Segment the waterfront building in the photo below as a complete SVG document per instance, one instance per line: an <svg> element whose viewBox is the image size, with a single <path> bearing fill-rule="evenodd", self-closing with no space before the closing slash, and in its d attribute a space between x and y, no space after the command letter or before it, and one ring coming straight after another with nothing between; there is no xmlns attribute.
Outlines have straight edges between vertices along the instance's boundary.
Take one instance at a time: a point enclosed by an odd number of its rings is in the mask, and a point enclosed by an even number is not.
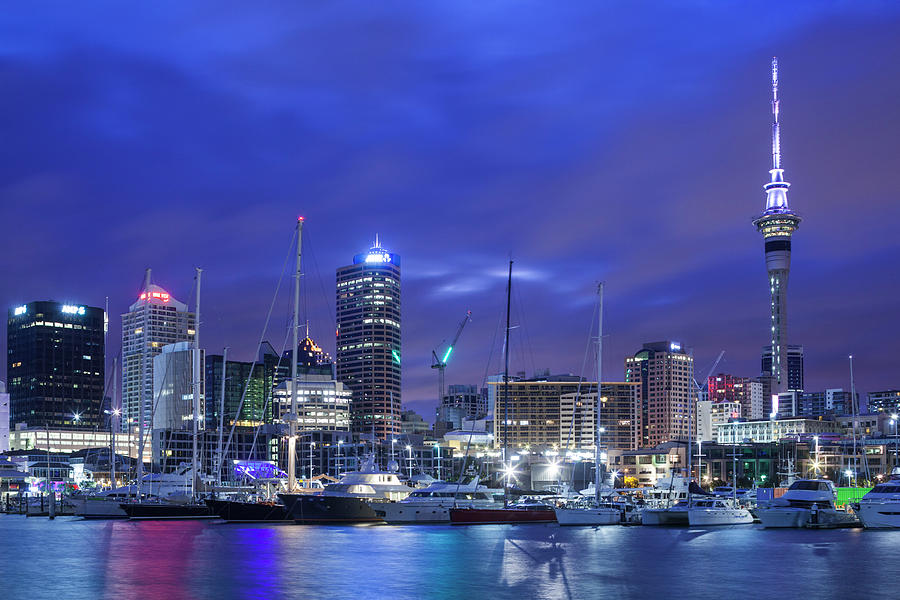
<svg viewBox="0 0 900 600"><path fill-rule="evenodd" d="M715 402L738 402L741 406L741 417L746 419L751 418L752 410L752 382L750 378L721 373L709 377L707 382L708 400Z"/></svg>
<svg viewBox="0 0 900 600"><path fill-rule="evenodd" d="M644 448L633 450L617 450L611 449L608 453L608 468L618 472L619 477L636 479L639 486L654 486L659 479L685 474L687 465L687 443L669 442L654 448Z"/></svg>
<svg viewBox="0 0 900 600"><path fill-rule="evenodd" d="M286 359L281 358L268 342L263 342L256 362L249 362L228 360L225 370L225 384L224 405L222 399L223 355L206 355L205 368L206 428L217 429L220 421L220 410L224 412L223 424L229 428L233 425L251 427L266 423L272 423L273 406L272 393L278 382L280 368L285 367L289 378L290 368L290 358Z"/></svg>
<svg viewBox="0 0 900 600"><path fill-rule="evenodd" d="M46 301L35 301L9 309L7 325L7 368L10 409L9 422L53 428L101 427L105 374L104 368L106 315L103 309L84 305Z"/></svg>
<svg viewBox="0 0 900 600"><path fill-rule="evenodd" d="M298 422L298 431L349 431L351 426L350 418L352 392L341 382L334 379L330 374L308 373L301 375L297 384ZM288 380L279 384L274 391L274 409L273 418L275 423L286 423L291 406L292 382Z"/></svg>
<svg viewBox="0 0 900 600"><path fill-rule="evenodd" d="M400 256L384 249L377 240L370 251L355 255L351 265L336 269L336 310L337 332L336 375L352 392L352 430L358 433L369 433L373 431L378 438L385 439L400 433L401 389L401 281Z"/></svg>
<svg viewBox="0 0 900 600"><path fill-rule="evenodd" d="M480 390L474 385L449 385L448 392L441 400L436 410L434 431L438 438L446 432L461 428L463 419L476 419L485 417L488 413L488 400L486 390Z"/></svg>
<svg viewBox="0 0 900 600"><path fill-rule="evenodd" d="M850 414L854 411L850 392L838 388L836 389L828 389L818 392L804 392L799 394L798 401L798 416L813 418L824 416L843 415ZM859 399L859 394L857 393L857 403ZM859 408L857 404L857 413Z"/></svg>
<svg viewBox="0 0 900 600"><path fill-rule="evenodd" d="M635 449L640 447L640 426L637 396L639 384L623 382L604 382L601 387L601 400L600 423L601 430L600 443L602 449ZM560 396L560 407L559 430L560 448L576 450L593 450L595 446L596 432L596 415L597 387L596 382L587 382L582 384L582 393L565 393Z"/></svg>
<svg viewBox="0 0 900 600"><path fill-rule="evenodd" d="M680 342L665 341L644 344L643 348L634 355L625 359L625 381L639 384L638 398L640 403L641 447L654 447L670 441L688 441L691 426L690 422L694 417L693 405L695 397L693 374L693 357Z"/></svg>
<svg viewBox="0 0 900 600"><path fill-rule="evenodd" d="M786 366L785 371L786 377L785 384L781 386L781 391L803 391L805 383L804 372L804 350L802 345L788 345L784 351L784 355L783 360L786 360ZM761 358L761 368L763 374L771 374L772 366L778 357L773 353L771 344L763 347ZM776 379L772 386L773 391L777 388L777 379L773 374L772 378Z"/></svg>
<svg viewBox="0 0 900 600"><path fill-rule="evenodd" d="M842 431L840 425L836 421L798 418L785 418L744 421L736 421L720 424L715 427L717 444L731 444L747 442L756 442L760 443L775 442L787 438L796 439L805 436L812 436L824 434L838 434Z"/></svg>
<svg viewBox="0 0 900 600"><path fill-rule="evenodd" d="M716 426L723 423L727 423L733 420L740 419L742 414L742 404L737 401L721 401L717 402L709 401L697 401L697 423L696 427L697 433L697 439L703 442L712 442L716 441Z"/></svg>
<svg viewBox="0 0 900 600"><path fill-rule="evenodd" d="M123 416L129 427L136 426L143 407L145 426L150 428L154 401L153 391L154 383L153 367L154 357L161 353L164 346L178 342L193 341L195 333L195 315L187 310L187 306L177 300L161 287L149 283L150 274L148 269L146 284L137 299L122 316L122 402Z"/></svg>
<svg viewBox="0 0 900 600"><path fill-rule="evenodd" d="M10 418L10 400L9 395L6 391L6 386L5 382L0 381L0 453L9 450Z"/></svg>
<svg viewBox="0 0 900 600"><path fill-rule="evenodd" d="M896 414L900 413L900 390L886 390L882 391L869 392L867 399L867 410L870 412L881 412L889 414Z"/></svg>
<svg viewBox="0 0 900 600"><path fill-rule="evenodd" d="M764 238L770 297L770 363L767 368L763 359L764 372L774 377L776 384L773 393L791 389L802 389L802 381L790 382L788 373L787 290L791 259L791 237L800 224L801 218L789 208L787 194L790 184L785 181L781 161L778 85L778 59L772 59L772 89L773 93L772 108L773 117L772 134L772 150L773 164L770 170L770 182L765 185L766 203L764 212L753 220L754 225Z"/></svg>
<svg viewBox="0 0 900 600"><path fill-rule="evenodd" d="M488 396L494 402L493 411L495 423L494 444L497 449L504 445L504 436L508 436L508 445L510 449L545 448L561 451L593 450L595 443L595 410L597 383L584 381L574 375L545 375L529 379L510 380L508 398L500 377L490 377L488 383ZM602 434L601 443L604 448L635 448L639 427L636 412L637 385L633 383L604 382L602 388L604 401L601 413L601 425L606 431Z"/></svg>
<svg viewBox="0 0 900 600"><path fill-rule="evenodd" d="M64 428L48 429L41 427L26 427L20 424L10 431L10 451L37 451L69 454L84 450L100 448L108 449L111 443L109 431L81 428ZM136 459L138 455L138 440L136 435L117 433L116 438L116 454ZM144 452L144 462L149 463L151 459L151 451L148 443Z"/></svg>
<svg viewBox="0 0 900 600"><path fill-rule="evenodd" d="M418 413L411 409L406 409L401 411L401 434L427 435L431 430L431 428Z"/></svg>
<svg viewBox="0 0 900 600"><path fill-rule="evenodd" d="M152 429L193 430L194 394L196 389L199 396L199 419L198 428L203 429L205 425L204 368L205 354L203 350L199 350L200 372L200 382L194 382L193 370L194 360L197 360L197 352L192 342L180 342L163 346L160 353L153 358L154 389L153 387L154 407L152 418Z"/></svg>

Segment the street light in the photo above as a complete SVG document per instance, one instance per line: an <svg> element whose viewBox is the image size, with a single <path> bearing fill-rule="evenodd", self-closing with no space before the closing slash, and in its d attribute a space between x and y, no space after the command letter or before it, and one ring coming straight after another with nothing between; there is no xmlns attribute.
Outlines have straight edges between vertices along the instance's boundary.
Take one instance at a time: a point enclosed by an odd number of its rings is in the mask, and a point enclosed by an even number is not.
<svg viewBox="0 0 900 600"><path fill-rule="evenodd" d="M340 477L341 470L342 464L341 448L344 440L338 440L338 462L336 466L336 477Z"/></svg>
<svg viewBox="0 0 900 600"><path fill-rule="evenodd" d="M408 466L409 478L411 481L412 477L412 446L407 444L406 448L408 452L409 456L408 457Z"/></svg>
<svg viewBox="0 0 900 600"><path fill-rule="evenodd" d="M81 414L76 412L74 413L73 414L73 421L74 419L76 425L80 422L81 418Z"/></svg>

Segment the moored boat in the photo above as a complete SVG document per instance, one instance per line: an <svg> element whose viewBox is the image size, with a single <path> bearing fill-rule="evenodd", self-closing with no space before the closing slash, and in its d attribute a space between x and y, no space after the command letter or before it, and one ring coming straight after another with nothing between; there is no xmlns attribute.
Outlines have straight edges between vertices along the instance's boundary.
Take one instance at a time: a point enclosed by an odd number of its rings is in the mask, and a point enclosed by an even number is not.
<svg viewBox="0 0 900 600"><path fill-rule="evenodd" d="M892 528L900 528L900 467L895 467L892 472L889 481L877 485L860 500L859 505L858 516L864 527L881 529Z"/></svg>

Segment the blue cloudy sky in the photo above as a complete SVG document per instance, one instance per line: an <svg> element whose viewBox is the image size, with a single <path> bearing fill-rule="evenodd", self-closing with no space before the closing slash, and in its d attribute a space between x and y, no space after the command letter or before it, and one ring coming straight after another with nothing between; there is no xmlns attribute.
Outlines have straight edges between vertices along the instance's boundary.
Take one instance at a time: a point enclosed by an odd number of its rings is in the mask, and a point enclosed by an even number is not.
<svg viewBox="0 0 900 600"><path fill-rule="evenodd" d="M503 310L506 260L516 261L512 369L580 373L599 279L606 282L604 379L621 379L623 358L647 341L678 338L693 349L702 375L722 349L727 351L720 370L754 376L767 334L767 293L762 240L749 221L762 210L770 157L770 57L780 57L784 160L792 207L804 217L795 239L789 301L791 342L806 346L808 389L848 386L847 355L853 352L859 390L900 387L897 352L900 260L897 150L900 122L900 5L889 2L816 2L280 2L28 3L6 9L0 19L0 207L2 214L0 299L8 306L44 297L102 306L107 295L114 316L135 300L145 267L153 267L154 280L184 301L191 295L192 267L203 266L203 340L211 352L227 344L233 356L251 358L281 271L297 214L305 214L305 309L314 336L333 352L334 270L368 247L376 235L403 259L404 402L430 416L437 393L429 352L452 334L466 309L474 313L447 373L448 383L478 383L498 366L497 326ZM280 298L267 336L279 348L286 332L287 297ZM121 319L112 317L110 352L117 352Z"/></svg>

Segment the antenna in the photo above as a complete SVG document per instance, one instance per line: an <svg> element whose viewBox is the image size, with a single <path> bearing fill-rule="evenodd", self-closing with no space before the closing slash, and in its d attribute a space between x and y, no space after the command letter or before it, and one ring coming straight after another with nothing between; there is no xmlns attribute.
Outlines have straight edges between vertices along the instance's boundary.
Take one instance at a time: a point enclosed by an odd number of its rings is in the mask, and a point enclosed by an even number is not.
<svg viewBox="0 0 900 600"><path fill-rule="evenodd" d="M778 62L777 57L773 57L772 64L772 88L773 98L772 102L773 118L773 150L773 169L781 169L780 137L779 114L778 85Z"/></svg>

